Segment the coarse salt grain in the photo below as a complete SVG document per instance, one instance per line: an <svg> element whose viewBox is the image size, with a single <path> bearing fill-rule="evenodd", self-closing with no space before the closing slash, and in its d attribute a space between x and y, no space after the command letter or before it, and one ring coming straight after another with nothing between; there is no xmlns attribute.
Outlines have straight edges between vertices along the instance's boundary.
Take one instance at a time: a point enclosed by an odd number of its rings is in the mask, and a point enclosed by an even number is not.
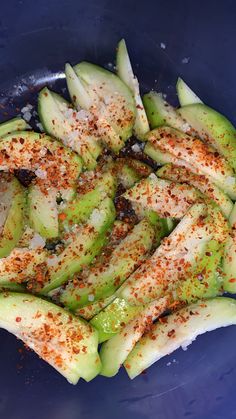
<svg viewBox="0 0 236 419"><path fill-rule="evenodd" d="M133 151L138 153L139 152L141 151L140 146L137 144L133 144L135 145L131 145L133 146L131 147Z"/></svg>
<svg viewBox="0 0 236 419"><path fill-rule="evenodd" d="M229 186L234 185L236 180L235 177L231 176L229 176L225 179L225 183Z"/></svg>
<svg viewBox="0 0 236 419"><path fill-rule="evenodd" d="M152 180L156 181L157 177L154 173L151 173L148 178Z"/></svg>
<svg viewBox="0 0 236 419"><path fill-rule="evenodd" d="M28 104L22 108L21 111L23 113L25 113L31 111L33 108L34 107L30 104Z"/></svg>
<svg viewBox="0 0 236 419"><path fill-rule="evenodd" d="M31 249L35 249L41 247L41 248L45 246L45 241L42 236L37 233L36 232L30 241L29 244L29 248Z"/></svg>
<svg viewBox="0 0 236 419"><path fill-rule="evenodd" d="M103 219L103 211L97 210L99 209L94 209L90 217L90 222L93 224L99 224Z"/></svg>
<svg viewBox="0 0 236 419"><path fill-rule="evenodd" d="M95 297L93 294L89 294L88 296L88 300L91 302L94 301Z"/></svg>
<svg viewBox="0 0 236 419"><path fill-rule="evenodd" d="M35 171L35 175L39 178L42 179L46 179L47 177L47 173L46 171L39 168Z"/></svg>
<svg viewBox="0 0 236 419"><path fill-rule="evenodd" d="M188 64L190 60L190 57L185 57L182 59L182 63L184 64Z"/></svg>
<svg viewBox="0 0 236 419"><path fill-rule="evenodd" d="M184 123L182 127L182 130L185 132L189 130L190 130L191 127L190 126L188 123Z"/></svg>
<svg viewBox="0 0 236 419"><path fill-rule="evenodd" d="M36 125L38 129L42 132L44 131L43 125L39 122L37 122Z"/></svg>
<svg viewBox="0 0 236 419"><path fill-rule="evenodd" d="M166 44L162 42L161 41L160 46L162 49L166 49Z"/></svg>
<svg viewBox="0 0 236 419"><path fill-rule="evenodd" d="M32 114L30 112L26 112L24 114L23 112L23 117L27 123L28 122L29 122L32 117Z"/></svg>
<svg viewBox="0 0 236 419"><path fill-rule="evenodd" d="M58 256L56 255L52 255L51 257L47 258L46 262L48 266L55 266L57 264L58 260Z"/></svg>

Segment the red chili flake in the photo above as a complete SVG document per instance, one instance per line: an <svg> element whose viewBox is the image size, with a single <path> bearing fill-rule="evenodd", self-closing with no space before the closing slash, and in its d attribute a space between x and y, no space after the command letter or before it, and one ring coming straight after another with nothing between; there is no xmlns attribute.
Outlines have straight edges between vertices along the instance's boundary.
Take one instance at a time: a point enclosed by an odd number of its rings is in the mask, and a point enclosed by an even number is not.
<svg viewBox="0 0 236 419"><path fill-rule="evenodd" d="M175 330L173 329L169 331L167 335L169 336L167 337L171 337L175 334Z"/></svg>
<svg viewBox="0 0 236 419"><path fill-rule="evenodd" d="M22 318L20 317L16 317L15 321L17 322L21 322Z"/></svg>
<svg viewBox="0 0 236 419"><path fill-rule="evenodd" d="M66 214L64 213L60 213L58 216L59 220L64 221L66 218Z"/></svg>
<svg viewBox="0 0 236 419"><path fill-rule="evenodd" d="M159 322L162 324L164 324L168 322L168 321L167 317L161 317L163 318L159 318Z"/></svg>

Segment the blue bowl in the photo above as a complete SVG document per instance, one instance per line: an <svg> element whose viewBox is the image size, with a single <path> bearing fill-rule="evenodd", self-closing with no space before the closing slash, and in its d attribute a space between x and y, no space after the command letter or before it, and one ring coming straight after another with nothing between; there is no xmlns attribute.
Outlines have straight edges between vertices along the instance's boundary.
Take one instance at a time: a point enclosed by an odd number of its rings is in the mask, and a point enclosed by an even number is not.
<svg viewBox="0 0 236 419"><path fill-rule="evenodd" d="M236 6L234 1L217 2L213 1L197 2L169 0L152 0L146 1L122 0L114 2L103 0L39 0L35 2L28 0L10 0L1 4L0 32L0 67L1 71L0 92L0 119L4 120L17 113L27 103L36 104L37 91L46 83L66 95L63 69L65 61L75 63L85 59L107 66L114 61L115 48L120 38L125 37L128 45L135 71L140 80L143 92L153 88L164 92L172 103L176 103L175 83L178 76L182 76L205 102L224 113L236 124L235 72L236 66L235 44L236 32L235 18ZM123 370L113 379L97 378L89 384L82 381L75 387L71 386L55 371L31 352L26 350L19 341L4 331L0 333L1 347L0 368L1 372L0 387L0 419L121 419L179 419L183 418L200 419L236 419L235 384L236 380L235 355L236 328L230 327L199 337L186 352L179 350L155 364L145 373L131 382Z"/></svg>

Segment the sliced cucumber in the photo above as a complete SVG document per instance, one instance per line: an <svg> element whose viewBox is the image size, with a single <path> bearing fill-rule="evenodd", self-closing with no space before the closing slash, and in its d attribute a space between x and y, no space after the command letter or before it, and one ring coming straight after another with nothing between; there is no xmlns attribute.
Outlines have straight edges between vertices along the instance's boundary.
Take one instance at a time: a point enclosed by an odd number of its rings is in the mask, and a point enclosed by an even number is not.
<svg viewBox="0 0 236 419"><path fill-rule="evenodd" d="M73 102L77 109L81 109L81 107L86 110L91 112L94 117L96 122L95 126L98 130L97 135L99 135L105 146L107 146L115 152L119 152L119 150L124 146L124 142L120 135L116 131L112 125L109 119L109 115L105 114L107 113L109 114L109 110L107 111L107 107L106 98L98 96L96 89L93 88L85 81L83 79L70 65L71 64L66 64L65 70L68 88L71 98ZM100 94L103 91L103 85L99 87ZM107 72L111 75L113 73Z"/></svg>
<svg viewBox="0 0 236 419"><path fill-rule="evenodd" d="M147 177L152 171L152 169L146 164L137 160L126 158L124 159L120 158L122 159L117 159L115 163L115 170L118 180L122 185L126 189L130 188L137 182L144 177Z"/></svg>
<svg viewBox="0 0 236 419"><path fill-rule="evenodd" d="M120 166L118 162L118 164L119 172L117 173L118 179L118 180L122 185L125 189L127 189L131 188L134 184L140 180L140 176L137 173L133 168L126 164Z"/></svg>
<svg viewBox="0 0 236 419"><path fill-rule="evenodd" d="M107 297L96 302L79 309L75 311L75 314L83 318L88 321L90 320L100 312L113 301L116 297L117 296L113 295L108 297Z"/></svg>
<svg viewBox="0 0 236 419"><path fill-rule="evenodd" d="M198 199L199 195L196 189L186 184L181 184L157 178L156 174L152 174L147 178L142 180L133 187L124 193L123 196L130 201L141 205L145 208L156 211L160 216L165 217L182 218L193 203Z"/></svg>
<svg viewBox="0 0 236 419"><path fill-rule="evenodd" d="M14 178L5 180L3 177L0 182L0 198L1 202L0 207L0 226L1 230L0 241L0 258L8 256L15 247L19 241L23 232L24 226L24 215L26 203L26 198L24 188L20 184L18 180Z"/></svg>
<svg viewBox="0 0 236 419"><path fill-rule="evenodd" d="M227 241L225 248L225 252L223 262L223 275L224 281L223 288L224 286L224 291L234 294L236 293L236 233L235 229L233 229L230 236Z"/></svg>
<svg viewBox="0 0 236 419"><path fill-rule="evenodd" d="M102 368L100 374L107 377L111 377L117 374L120 368L133 348L145 331L151 325L153 321L163 313L167 307L168 299L165 297L157 301L152 302L139 313L116 335L102 345L100 353L100 356L102 364Z"/></svg>
<svg viewBox="0 0 236 419"><path fill-rule="evenodd" d="M31 250L23 248L15 248L10 254L10 255L5 258L0 259L0 287L5 287L11 285L15 283L19 284L27 280L29 280L37 274L37 267L46 261L46 252L41 249L36 250L35 248Z"/></svg>
<svg viewBox="0 0 236 419"><path fill-rule="evenodd" d="M91 214L94 209L98 207L98 206L106 196L114 198L115 193L117 184L116 179L111 172L106 172L101 175L95 183L95 188L83 194L76 196L76 198L70 202L64 207L64 204L61 213L61 218L64 218L64 224L78 224L87 220Z"/></svg>
<svg viewBox="0 0 236 419"><path fill-rule="evenodd" d="M175 162L176 166L178 164L184 166L185 164L185 162L179 159L178 159L169 153L163 151L157 148L156 146L154 147L151 142L148 141L145 146L144 150L145 154L146 154L154 160L157 164L161 166L162 165Z"/></svg>
<svg viewBox="0 0 236 419"><path fill-rule="evenodd" d="M233 203L231 200L223 191L210 181L210 179L203 175L198 175L193 173L189 170L183 167L179 167L172 164L167 164L157 170L157 175L162 178L177 182L185 182L195 187L209 198L215 201L222 211L226 218L228 219L233 207Z"/></svg>
<svg viewBox="0 0 236 419"><path fill-rule="evenodd" d="M42 299L28 294L12 293L2 293L0 296L0 326L24 341L26 345L33 349L38 355L52 366L68 380L71 384L76 384L81 377L87 381L91 380L100 372L101 365L97 349L98 343L97 332L90 325L55 305Z"/></svg>
<svg viewBox="0 0 236 419"><path fill-rule="evenodd" d="M223 246L213 239L207 245L204 254L202 258L197 265L193 272L191 276L185 279L180 285L176 292L175 297L178 300L190 303L198 299L203 298L212 298L217 296L222 293L222 287L223 281L220 267L222 260L224 250Z"/></svg>
<svg viewBox="0 0 236 419"><path fill-rule="evenodd" d="M105 146L107 146L115 152L117 152L122 148L124 144L123 140L113 127L108 119L106 119L106 109L107 105L105 99L99 96L96 91L77 74L70 64L66 64L65 70L68 89L70 94L71 99L77 109L80 110L81 108L91 112L95 119L95 123L94 127L98 130L96 135L101 139ZM111 74L110 72L107 73Z"/></svg>
<svg viewBox="0 0 236 419"><path fill-rule="evenodd" d="M230 226L231 224L232 229L226 243L223 261L223 272L224 284L223 282L224 291L234 294L236 293L236 205L235 203L229 218Z"/></svg>
<svg viewBox="0 0 236 419"><path fill-rule="evenodd" d="M0 287L0 292L4 292L5 293L10 291L15 292L17 292L24 293L26 290L24 285L16 283L8 283L7 285Z"/></svg>
<svg viewBox="0 0 236 419"><path fill-rule="evenodd" d="M78 155L77 155L56 141L52 141L50 137L33 132L22 131L17 133L10 134L1 139L0 144L0 170L11 171L18 169L25 169L33 171L38 177L38 181L42 183L46 188L47 185L54 186L56 189L64 191L65 189L74 188L76 179L78 178L82 168L81 160Z"/></svg>
<svg viewBox="0 0 236 419"><path fill-rule="evenodd" d="M184 107L179 110L180 115L187 121L198 134L200 137L210 144L229 161L230 165L236 170L236 132L235 128L227 118L213 109L201 103L194 104Z"/></svg>
<svg viewBox="0 0 236 419"><path fill-rule="evenodd" d="M179 101L180 105L182 106L191 105L197 103L202 103L201 99L196 95L184 81L184 80L179 77L177 81L176 88Z"/></svg>
<svg viewBox="0 0 236 419"><path fill-rule="evenodd" d="M220 327L230 326L236 323L236 303L233 299L221 297L209 300L203 300L182 309L167 317L165 322L158 322L152 327L151 331L147 334L137 343L135 347L129 355L124 365L128 374L131 379L135 378L139 374L161 358L171 353L180 347L186 348L191 342L195 340L197 336Z"/></svg>
<svg viewBox="0 0 236 419"><path fill-rule="evenodd" d="M77 109L83 108L84 109L88 110L93 106L95 101L96 101L96 95L94 98L94 94L90 89L90 92L86 82L81 79L83 78L78 77L73 67L68 63L66 63L65 68L65 72L67 85L70 96L72 101Z"/></svg>
<svg viewBox="0 0 236 419"><path fill-rule="evenodd" d="M115 131L122 139L124 141L131 136L136 111L135 110L135 106L131 91L115 74L96 65L86 62L82 62L73 67L77 75L85 84L89 95L96 95L97 101L92 105L98 107L98 119L103 118L110 124Z"/></svg>
<svg viewBox="0 0 236 419"><path fill-rule="evenodd" d="M178 113L174 108L165 101L161 93L157 93L152 91L143 96L143 100L146 111L150 125L152 129L156 128L160 126L167 125L179 130L186 132L190 131L190 126Z"/></svg>
<svg viewBox="0 0 236 419"><path fill-rule="evenodd" d="M136 116L134 126L134 133L138 139L142 140L145 139L145 135L149 130L149 125L147 117L140 94L139 85L138 81L134 74L127 49L126 43L123 38L119 43L117 48L116 63L117 73L120 78L130 89L133 95L136 107Z"/></svg>
<svg viewBox="0 0 236 419"><path fill-rule="evenodd" d="M98 208L93 211L87 224L83 225L78 233L73 240L58 257L55 265L49 267L48 271L49 281L44 286L41 291L42 294L47 295L50 291L59 287L75 274L79 272L85 266L91 263L93 259L100 251L106 241L106 232L113 224L115 217L115 210L113 202L110 198L106 198L100 205Z"/></svg>
<svg viewBox="0 0 236 419"><path fill-rule="evenodd" d="M234 204L233 208L230 214L229 221L230 224L232 228L235 228L236 227L235 223L236 225L236 205Z"/></svg>
<svg viewBox="0 0 236 419"><path fill-rule="evenodd" d="M103 310L94 317L90 322L95 328L98 332L99 338L99 342L101 343L109 339L120 331L122 327L126 324L132 319L142 310L143 306L133 306L127 303L124 299L117 298Z"/></svg>
<svg viewBox="0 0 236 419"><path fill-rule="evenodd" d="M82 307L91 303L91 296L94 301L108 297L113 294L116 290L141 263L143 262L145 254L151 249L154 237L154 230L147 220L143 220L133 228L133 229L115 248L108 261L105 265L98 264L98 266L93 269L84 282L82 288L80 283L76 287L73 282L67 285L66 289L61 293L60 301L67 307L72 310Z"/></svg>
<svg viewBox="0 0 236 419"><path fill-rule="evenodd" d="M217 153L210 147L199 140L172 128L168 127L162 127L151 131L148 135L148 139L154 147L169 154L170 160L166 162L186 167L194 173L206 175L208 177L219 187L225 191L232 199L236 199L236 179L233 171L224 158ZM171 155L174 157L171 162Z"/></svg>
<svg viewBox="0 0 236 419"><path fill-rule="evenodd" d="M66 100L55 93L50 91L48 88L44 88L39 94L38 107L40 118L46 132L51 135L63 141L63 144L75 151L83 158L84 164L88 169L93 169L96 165L96 159L101 152L101 147L98 140L95 135L93 135L91 127L91 116L88 111L85 115L85 111L78 112L72 109L70 105Z"/></svg>
<svg viewBox="0 0 236 419"><path fill-rule="evenodd" d="M24 131L31 128L23 118L19 117L16 117L12 119L7 121L0 124L0 137L2 137L13 132L18 131Z"/></svg>
<svg viewBox="0 0 236 419"><path fill-rule="evenodd" d="M58 219L57 198L57 191L52 188L46 190L42 190L36 183L30 187L28 197L28 208L29 222L31 227L44 238L47 239L58 237L59 233Z"/></svg>
<svg viewBox="0 0 236 419"><path fill-rule="evenodd" d="M202 256L205 250L207 243L211 240L213 232L208 223L203 221L204 215L207 207L203 204L195 204L188 212L178 225L168 237L168 239L162 241L161 245L157 249L154 254L133 273L117 293L119 297L125 299L128 303L136 305L148 303L153 300L161 297L171 290L176 288L180 280L194 269L198 261Z"/></svg>

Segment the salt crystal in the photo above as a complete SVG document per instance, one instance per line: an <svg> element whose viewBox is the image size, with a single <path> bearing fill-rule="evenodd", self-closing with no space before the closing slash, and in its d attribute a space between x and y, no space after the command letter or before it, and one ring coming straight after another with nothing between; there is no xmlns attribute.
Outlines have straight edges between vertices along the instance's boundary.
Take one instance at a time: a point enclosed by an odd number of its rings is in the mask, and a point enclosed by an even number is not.
<svg viewBox="0 0 236 419"><path fill-rule="evenodd" d="M33 108L34 107L30 104L28 104L20 110L22 111L20 112L25 113L31 111Z"/></svg>
<svg viewBox="0 0 236 419"><path fill-rule="evenodd" d="M188 64L190 60L190 57L185 57L182 59L182 63L184 64Z"/></svg>
<svg viewBox="0 0 236 419"><path fill-rule="evenodd" d="M93 224L98 224L102 221L103 217L103 215L102 211L98 210L99 209L94 209L90 217L90 222Z"/></svg>
<svg viewBox="0 0 236 419"><path fill-rule="evenodd" d="M166 44L162 42L161 41L160 46L162 49L166 49Z"/></svg>
<svg viewBox="0 0 236 419"><path fill-rule="evenodd" d="M55 266L57 264L58 260L58 256L56 255L52 255L51 257L47 258L47 262L46 260L48 266Z"/></svg>
<svg viewBox="0 0 236 419"><path fill-rule="evenodd" d="M44 131L43 125L39 122L37 122L36 125L38 129L42 132Z"/></svg>
<svg viewBox="0 0 236 419"><path fill-rule="evenodd" d="M90 302L94 301L95 297L93 294L89 294L91 295L88 295L88 299Z"/></svg>
<svg viewBox="0 0 236 419"><path fill-rule="evenodd" d="M133 144L135 145L131 145L133 146L131 147L133 151L138 153L139 151L140 153L140 146L137 144Z"/></svg>
<svg viewBox="0 0 236 419"><path fill-rule="evenodd" d="M156 181L157 177L154 173L151 173L148 178L152 180Z"/></svg>
<svg viewBox="0 0 236 419"><path fill-rule="evenodd" d="M23 117L27 123L28 122L29 122L32 116L30 112L27 112L23 113Z"/></svg>
<svg viewBox="0 0 236 419"><path fill-rule="evenodd" d="M47 177L47 173L46 171L39 168L35 171L35 175L39 178L42 179L46 179Z"/></svg>
<svg viewBox="0 0 236 419"><path fill-rule="evenodd" d="M165 365L168 367L171 365L171 362L169 362Z"/></svg>
<svg viewBox="0 0 236 419"><path fill-rule="evenodd" d="M29 244L29 248L31 249L35 249L40 247L44 247L45 245L45 240L37 233L36 232L30 241Z"/></svg>
<svg viewBox="0 0 236 419"><path fill-rule="evenodd" d="M229 176L225 179L225 183L229 186L233 186L234 185L236 180L235 177L231 176Z"/></svg>
<svg viewBox="0 0 236 419"><path fill-rule="evenodd" d="M191 129L190 125L188 123L184 123L182 127L182 131L185 132Z"/></svg>

